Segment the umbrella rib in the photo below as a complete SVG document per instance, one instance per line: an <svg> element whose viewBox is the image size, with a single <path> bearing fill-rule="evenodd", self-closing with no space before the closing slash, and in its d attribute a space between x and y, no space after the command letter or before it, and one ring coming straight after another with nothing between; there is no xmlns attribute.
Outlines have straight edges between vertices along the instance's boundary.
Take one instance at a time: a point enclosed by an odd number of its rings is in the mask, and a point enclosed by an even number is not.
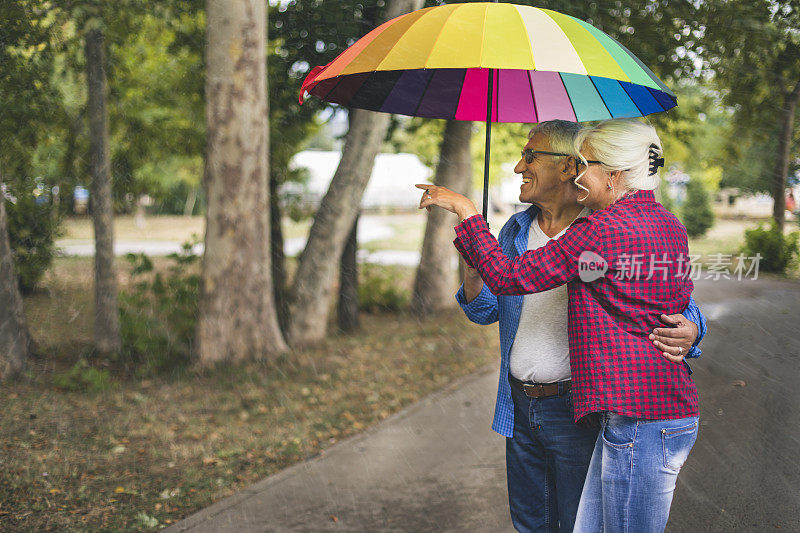
<svg viewBox="0 0 800 533"><path fill-rule="evenodd" d="M318 98L325 100L325 99L337 86L343 82L344 78L344 76L337 76L336 79L337 79L336 83L332 85L331 89L326 92L325 92L324 96L318 95Z"/></svg>
<svg viewBox="0 0 800 533"><path fill-rule="evenodd" d="M435 49L443 32L444 27L453 15L460 7L460 6L453 9L447 16L444 20L441 25L441 29L436 36L433 44L430 49L426 58L423 64L423 69L427 68L428 63L431 55Z"/></svg>
<svg viewBox="0 0 800 533"><path fill-rule="evenodd" d="M602 94L597 87L592 76L587 75L601 100L606 108L610 117L615 119L614 115L611 111Z"/></svg>
<svg viewBox="0 0 800 533"><path fill-rule="evenodd" d="M618 84L622 89L628 96L633 104L634 104L642 117L647 116L636 102L633 97L622 84L619 80L616 80Z"/></svg>
<svg viewBox="0 0 800 533"><path fill-rule="evenodd" d="M426 83L425 88L422 92L419 100L418 101L412 116L416 116L420 106L424 99L427 91L429 87L435 72L435 68L429 77ZM429 69L423 69L421 70L426 71Z"/></svg>
<svg viewBox="0 0 800 533"><path fill-rule="evenodd" d="M482 27L481 44L479 58L479 67L483 67L483 58L485 39L486 24L486 20L488 15L489 6L486 6L484 13L484 19Z"/></svg>
<svg viewBox="0 0 800 533"><path fill-rule="evenodd" d="M459 86L459 91L458 96L456 100L456 104L452 119L454 119L458 111L462 93L464 88L464 84L466 77L467 72L468 68L463 69L463 76L461 82Z"/></svg>
<svg viewBox="0 0 800 533"><path fill-rule="evenodd" d="M575 109L575 106L567 89L562 76L562 72L558 72L559 81L561 81L563 88L572 109L573 114L575 117L575 121L578 122L577 113Z"/></svg>
<svg viewBox="0 0 800 533"><path fill-rule="evenodd" d="M536 70L532 70L527 72L528 84L530 89L534 110L535 119L537 124L539 121L539 112L537 106L535 93L533 87L531 75Z"/></svg>

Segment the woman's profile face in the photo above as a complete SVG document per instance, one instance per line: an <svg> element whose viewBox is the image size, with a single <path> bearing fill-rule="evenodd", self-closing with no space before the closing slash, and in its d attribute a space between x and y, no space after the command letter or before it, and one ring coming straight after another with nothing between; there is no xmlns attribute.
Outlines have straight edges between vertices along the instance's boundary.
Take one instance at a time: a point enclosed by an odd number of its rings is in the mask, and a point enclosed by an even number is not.
<svg viewBox="0 0 800 533"><path fill-rule="evenodd" d="M608 186L612 179L612 173L603 170L602 165L595 163L590 163L587 168L580 163L582 171L584 167L587 169L576 183L579 184L577 195L577 202L593 210L603 209L609 206L614 200L613 191ZM581 149L581 154L588 160L596 160L594 152L585 142ZM580 188L581 184L586 189Z"/></svg>

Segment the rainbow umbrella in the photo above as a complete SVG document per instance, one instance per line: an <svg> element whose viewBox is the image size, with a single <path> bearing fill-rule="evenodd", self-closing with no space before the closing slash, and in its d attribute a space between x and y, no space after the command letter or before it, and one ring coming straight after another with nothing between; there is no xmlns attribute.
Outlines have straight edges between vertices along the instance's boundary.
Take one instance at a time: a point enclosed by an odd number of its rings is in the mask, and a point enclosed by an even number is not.
<svg viewBox="0 0 800 533"><path fill-rule="evenodd" d="M667 110L677 105L676 95L624 46L586 22L554 11L506 3L476 2L427 8L412 12L388 21L364 36L326 65L313 68L301 85L300 104L307 92L331 103L375 111L423 117L487 122L484 179L483 215L487 212L491 122L536 122L559 119L581 122L621 117L637 117Z"/></svg>

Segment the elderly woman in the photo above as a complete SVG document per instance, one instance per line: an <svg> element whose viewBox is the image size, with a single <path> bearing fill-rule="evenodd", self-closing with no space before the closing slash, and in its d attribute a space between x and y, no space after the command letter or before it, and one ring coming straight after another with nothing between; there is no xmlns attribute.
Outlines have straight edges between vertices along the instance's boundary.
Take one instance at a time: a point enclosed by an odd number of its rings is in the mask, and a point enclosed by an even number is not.
<svg viewBox="0 0 800 533"><path fill-rule="evenodd" d="M657 326L660 313L680 313L688 304L693 285L689 277L687 234L680 222L656 201L652 192L658 184L657 168L662 163L660 141L653 127L634 120L612 120L578 133L576 147L581 156L575 163L579 202L595 211L591 215L577 219L564 235L541 248L525 252L512 260L506 257L470 199L441 187L427 186L419 207L440 206L457 214L463 220L457 227L455 244L467 263L477 269L491 292L498 295L535 293L568 284L568 331L575 421L588 416L599 417L601 427L582 494L575 531L661 531L666 524L678 473L696 439L698 424L698 395L686 366L666 360L643 333Z"/></svg>

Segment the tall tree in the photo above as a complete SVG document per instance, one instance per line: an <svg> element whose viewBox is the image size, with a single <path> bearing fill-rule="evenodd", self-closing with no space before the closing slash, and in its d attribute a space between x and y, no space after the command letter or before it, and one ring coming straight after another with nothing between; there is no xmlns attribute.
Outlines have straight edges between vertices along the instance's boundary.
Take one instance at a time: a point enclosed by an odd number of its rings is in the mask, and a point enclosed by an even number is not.
<svg viewBox="0 0 800 533"><path fill-rule="evenodd" d="M117 352L121 344L117 297L117 288L113 246L113 216L110 166L105 61L104 36L100 19L92 18L86 23L85 48L87 83L87 102L90 142L91 174L92 178L91 197L92 214L95 236L95 304L94 341L96 349L101 353L107 354Z"/></svg>
<svg viewBox="0 0 800 533"><path fill-rule="evenodd" d="M14 267L14 260L8 237L5 203L6 199L6 189L0 176L0 380L14 375L23 369L28 359L32 346L32 340L29 334L23 308L23 304Z"/></svg>
<svg viewBox="0 0 800 533"><path fill-rule="evenodd" d="M453 292L456 281L456 270L453 265L456 256L454 247L450 244L453 236L452 227L458 222L457 217L442 209L432 209L428 214L420 261L416 274L411 305L413 311L418 314L425 315L453 306ZM434 183L466 195L472 178L470 144L473 123L451 120L446 123Z"/></svg>
<svg viewBox="0 0 800 533"><path fill-rule="evenodd" d="M285 350L274 304L270 259L268 152L269 145L266 67L266 3L258 0L249 0L232 3L221 0L208 0L206 4L207 29L206 84L207 159L204 179L207 201L205 247L202 272L203 285L196 336L197 358L200 365L223 361L237 361L249 358L272 358Z"/></svg>
<svg viewBox="0 0 800 533"><path fill-rule="evenodd" d="M384 0L366 3L360 0L348 0L321 3L316 0L292 0L269 7L269 58L268 68L270 87L270 126L281 132L281 136L272 136L270 144L270 169L271 191L273 280L281 327L285 332L288 328L288 302L290 291L286 277L281 220L282 207L278 197L278 189L283 183L302 180L304 169L289 169L289 163L305 141L319 127L315 117L329 104L315 98L308 99L301 107L298 103L297 90L311 65L327 64L354 41L371 31L384 14ZM301 213L294 210L295 216Z"/></svg>
<svg viewBox="0 0 800 533"><path fill-rule="evenodd" d="M357 254L358 244L357 239L359 216L357 215L346 241L340 261L339 294L337 313L339 329L344 332L356 331L359 325L358 276Z"/></svg>
<svg viewBox="0 0 800 533"><path fill-rule="evenodd" d="M800 6L795 0L731 0L702 2L702 21L706 30L700 43L703 47L701 56L706 60L706 68L711 71L717 84L723 89L726 102L736 108L736 142L766 133L770 143L753 143L762 147L771 145L771 161L764 161L760 176L763 188L771 191L774 200L773 217L778 227L782 230L785 222L785 200L787 176L792 155L797 157L800 153L791 141L797 132L796 119L800 90L800 39L797 32L800 27Z"/></svg>
<svg viewBox="0 0 800 533"><path fill-rule="evenodd" d="M287 339L292 346L299 347L315 342L325 337L336 270L347 237L353 225L364 190L369 180L376 157L386 136L390 115L357 109L350 111L349 119L350 125L339 165L315 217L306 246L299 259L299 263L293 284L289 307L289 323L286 333ZM423 0L388 0L385 16L386 20L420 8Z"/></svg>

